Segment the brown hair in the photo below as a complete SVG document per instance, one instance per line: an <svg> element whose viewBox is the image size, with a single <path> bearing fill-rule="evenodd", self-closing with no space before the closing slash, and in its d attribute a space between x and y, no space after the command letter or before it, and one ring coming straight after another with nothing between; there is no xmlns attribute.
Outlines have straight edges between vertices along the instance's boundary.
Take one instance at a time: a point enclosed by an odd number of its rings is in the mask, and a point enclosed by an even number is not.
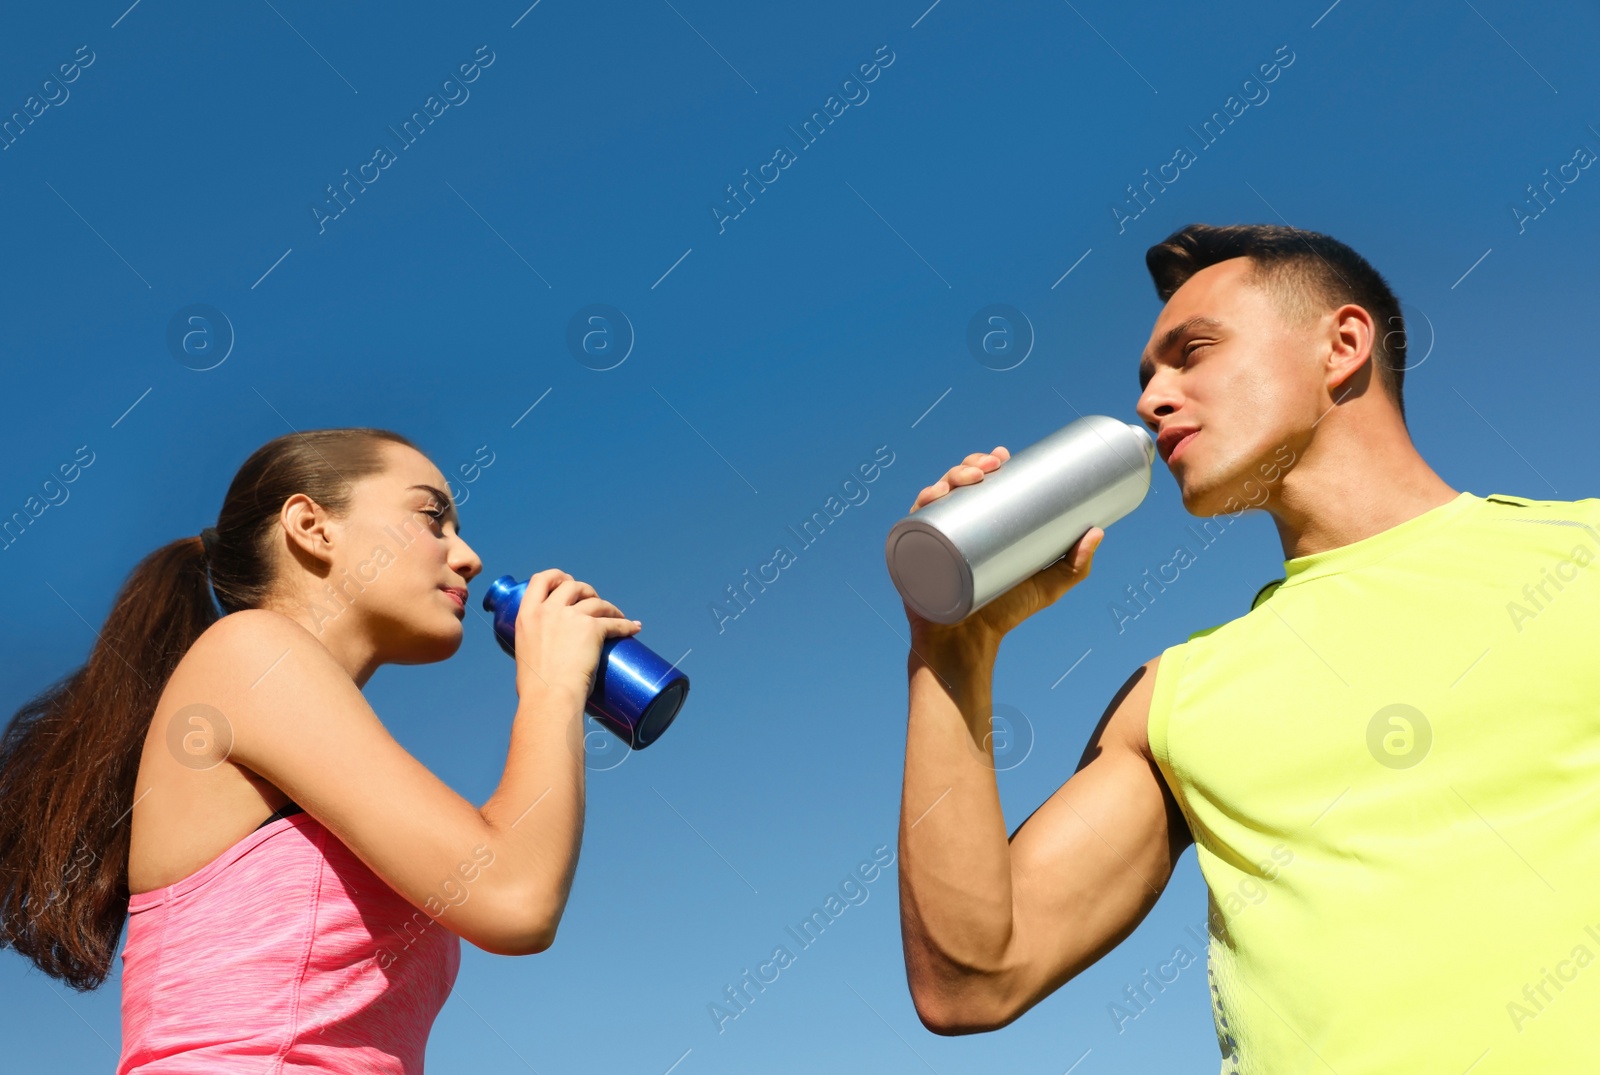
<svg viewBox="0 0 1600 1075"><path fill-rule="evenodd" d="M1365 307L1378 330L1371 353L1378 380L1404 420L1403 376L1406 366L1406 332L1398 301L1383 277L1362 256L1340 241L1319 233L1278 225L1215 226L1196 223L1183 227L1146 251L1146 264L1160 298L1165 301L1195 273L1214 264L1240 256L1249 257L1253 263L1247 280L1269 291L1285 318L1301 324L1346 302Z"/></svg>
<svg viewBox="0 0 1600 1075"><path fill-rule="evenodd" d="M235 475L222 506L209 565L201 537L182 537L144 556L123 583L85 663L18 709L0 740L0 947L14 947L46 973L81 991L97 988L109 973L127 909L131 810L142 750L152 716L171 673L196 639L224 613L264 604L273 584L273 532L284 500L302 492L338 516L349 512L352 481L383 470L383 442L416 447L400 434L376 428L339 428L284 435L256 449Z"/></svg>

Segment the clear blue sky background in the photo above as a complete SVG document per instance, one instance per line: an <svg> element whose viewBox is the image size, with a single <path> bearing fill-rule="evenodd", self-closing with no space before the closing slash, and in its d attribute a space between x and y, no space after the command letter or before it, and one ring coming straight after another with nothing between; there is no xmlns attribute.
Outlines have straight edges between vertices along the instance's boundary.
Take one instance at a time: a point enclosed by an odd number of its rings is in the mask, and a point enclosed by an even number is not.
<svg viewBox="0 0 1600 1075"><path fill-rule="evenodd" d="M1120 1033L1107 1006L1203 922L1206 894L1191 851L1150 917L1120 946L1006 1030L942 1039L918 1024L904 980L893 869L720 1033L707 1009L879 846L894 850L904 738L904 619L883 563L883 537L921 488L969 451L1023 446L1085 412L1134 419L1137 357L1159 308L1142 261L1145 248L1186 222L1287 222L1344 239L1388 276L1411 319L1410 425L1421 452L1455 488L1565 500L1597 495L1588 404L1598 387L1592 330L1600 167L1587 170L1521 231L1511 208L1582 144L1600 153L1599 19L1592 7L1479 0L1398 7L1357 1L1128 9L1104 2L756 5L697 1L326 6L283 0L200 9L114 4L27 7L0 18L0 112L22 111L30 95L58 99L0 151L7 240L0 299L5 335L2 513L9 516L84 444L95 462L0 558L5 713L83 660L118 582L144 552L214 521L230 476L254 447L291 429L370 423L407 433L448 473L491 451L461 510L489 577L558 566L592 582L646 624L641 640L684 665L694 689L675 727L652 749L591 773L584 852L556 947L538 958L495 958L470 947L428 1047L434 1071L752 1072L1214 1072L1218 1061L1201 963ZM1089 581L1006 640L994 699L1023 713L1032 748L999 782L1013 827L1070 775L1102 708L1133 667L1192 631L1238 616L1283 560L1268 518L1247 515L1121 634L1107 607L1129 582L1168 559L1190 521L1163 466L1143 507L1111 529ZM399 740L454 788L481 803L499 779L515 698L511 666L476 613L460 654L442 665L381 670L366 694ZM119 1042L119 978L83 996L0 955L0 1031L7 1070L110 1071ZM743 614L720 629L710 608L883 445L894 462ZM1002 373L977 362L965 343L968 320L993 302L1020 308L1037 336L1027 361ZM623 310L637 339L620 367L588 369L567 348L568 321L597 302ZM221 366L189 369L166 344L173 315L202 302L226 314L235 342ZM791 132L883 45L895 59L809 149ZM1120 232L1110 207L1183 144L1200 158ZM712 205L785 143L799 158L720 231ZM321 230L311 207L382 144L398 158ZM458 98L409 149L389 131L435 94ZM1192 132L1233 94L1256 99L1209 149ZM495 59L471 84L440 88L482 45ZM42 85L85 44L94 61L66 86ZM1276 54L1294 58L1267 87L1242 85Z"/></svg>

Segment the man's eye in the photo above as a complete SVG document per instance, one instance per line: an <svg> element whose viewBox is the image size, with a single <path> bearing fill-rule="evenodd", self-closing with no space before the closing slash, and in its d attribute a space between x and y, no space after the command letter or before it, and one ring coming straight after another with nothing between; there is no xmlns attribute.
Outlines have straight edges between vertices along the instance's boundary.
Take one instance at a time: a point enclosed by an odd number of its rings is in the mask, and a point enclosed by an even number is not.
<svg viewBox="0 0 1600 1075"><path fill-rule="evenodd" d="M1185 352L1186 357L1191 356L1200 349L1211 345L1207 343L1198 343L1190 346Z"/></svg>

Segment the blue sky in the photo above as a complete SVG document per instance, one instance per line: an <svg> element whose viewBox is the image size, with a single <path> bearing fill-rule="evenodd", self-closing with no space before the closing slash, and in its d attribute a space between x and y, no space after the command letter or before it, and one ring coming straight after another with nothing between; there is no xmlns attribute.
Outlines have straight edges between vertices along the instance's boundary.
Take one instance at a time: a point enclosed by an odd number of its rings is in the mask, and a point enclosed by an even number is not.
<svg viewBox="0 0 1600 1075"><path fill-rule="evenodd" d="M43 484L85 447L94 460L0 555L6 713L83 660L116 586L140 555L214 521L231 474L255 446L292 429L369 424L405 432L447 473L492 455L463 493L462 521L490 576L569 569L644 621L643 641L682 664L694 687L678 722L653 748L591 772L584 850L556 947L537 958L493 957L470 947L428 1047L434 1070L709 1072L1214 1072L1218 1061L1201 962L1120 1030L1107 1007L1202 927L1206 894L1191 850L1146 922L1097 964L1002 1032L945 1040L919 1026L905 985L892 866L739 1017L718 1027L707 1009L880 847L894 852L905 721L904 619L883 563L883 538L920 490L968 451L1023 447L1084 412L1135 419L1136 361L1160 307L1143 266L1144 249L1189 221L1289 223L1340 237L1386 274L1411 324L1407 411L1418 449L1456 489L1556 499L1596 496L1584 402L1600 384L1582 311L1594 292L1600 170L1570 166L1579 147L1600 155L1594 8L1481 0L1425 5L1235 3L1157 12L1102 2L815 4L760 8L704 0L324 8L294 0L194 11L118 2L7 11L0 50L0 183L8 229L0 302L5 331L2 515L62 492ZM1013 827L1069 776L1103 707L1132 668L1193 631L1238 616L1283 560L1269 519L1248 514L1123 631L1108 606L1145 569L1165 562L1190 521L1163 466L1144 505L1110 530L1089 580L1005 641L994 693L1031 745L999 781ZM366 694L397 738L455 789L481 803L497 783L515 702L512 666L476 615L460 654L441 665L380 670ZM110 1071L119 1042L119 980L78 996L11 954L0 957L0 1035L19 1070ZM713 606L877 453L893 462L737 619ZM1034 338L1025 362L1000 371L968 351L968 322L995 303L1022 311ZM1135 203L1126 194L1187 148L1190 160ZM1535 205L1526 189L1564 166L1573 179ZM199 305L212 336L168 345ZM1200 125L1220 111L1234 120L1208 145ZM832 110L833 122L808 142L802 122Z"/></svg>

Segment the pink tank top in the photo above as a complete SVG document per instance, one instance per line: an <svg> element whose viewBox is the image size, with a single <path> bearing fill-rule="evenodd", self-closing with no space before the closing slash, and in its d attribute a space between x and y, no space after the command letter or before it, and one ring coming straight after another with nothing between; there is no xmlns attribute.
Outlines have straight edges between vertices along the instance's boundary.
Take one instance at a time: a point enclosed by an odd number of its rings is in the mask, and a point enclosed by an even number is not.
<svg viewBox="0 0 1600 1075"><path fill-rule="evenodd" d="M422 1073L427 1036L455 981L460 959L459 937L408 903L308 813L283 817L251 833L194 874L165 888L132 896L122 961L122 1051L115 1075L198 1075L303 1072L415 1075Z"/></svg>

